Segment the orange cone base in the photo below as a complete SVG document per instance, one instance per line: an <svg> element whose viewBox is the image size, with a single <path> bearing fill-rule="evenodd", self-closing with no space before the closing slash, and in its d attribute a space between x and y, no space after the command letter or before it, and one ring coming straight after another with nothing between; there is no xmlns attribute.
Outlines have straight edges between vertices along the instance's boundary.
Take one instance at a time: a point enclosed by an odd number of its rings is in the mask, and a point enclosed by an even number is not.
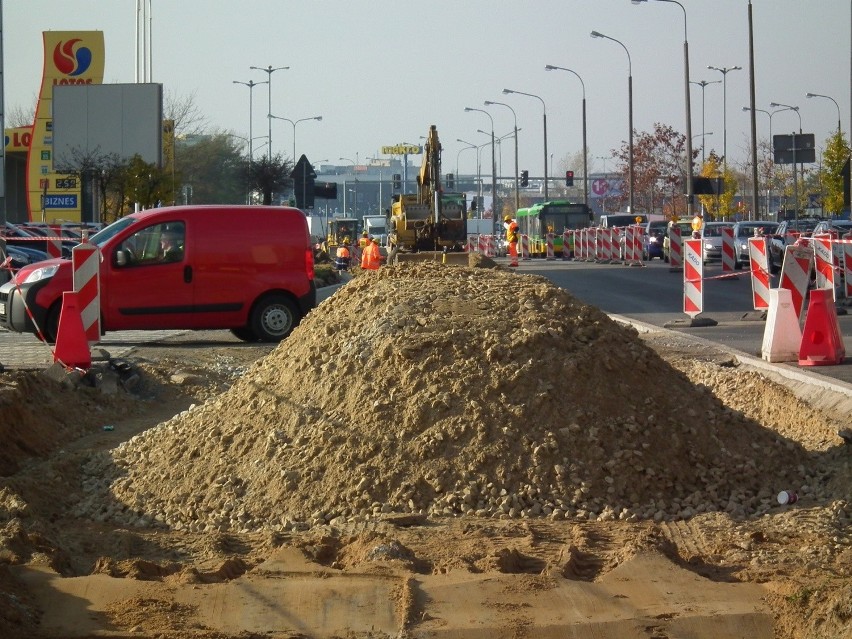
<svg viewBox="0 0 852 639"><path fill-rule="evenodd" d="M54 362L58 362L69 368L90 369L92 363L91 354L80 311L77 304L77 293L70 291L64 292L54 351Z"/></svg>
<svg viewBox="0 0 852 639"><path fill-rule="evenodd" d="M815 289L810 292L809 304L803 332L802 341L799 352L799 366L839 365L845 358L845 347L840 330L838 318L833 302L832 291L827 289Z"/></svg>

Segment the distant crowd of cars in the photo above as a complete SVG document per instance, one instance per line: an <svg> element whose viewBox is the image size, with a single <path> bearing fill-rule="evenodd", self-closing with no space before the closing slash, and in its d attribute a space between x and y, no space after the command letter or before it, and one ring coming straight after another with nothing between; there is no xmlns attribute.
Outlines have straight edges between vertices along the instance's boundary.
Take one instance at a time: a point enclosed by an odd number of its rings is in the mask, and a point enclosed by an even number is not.
<svg viewBox="0 0 852 639"><path fill-rule="evenodd" d="M58 225L53 225L35 222L23 224L16 224L7 221L0 228L0 236L5 242L7 255L10 261L8 266L14 271L24 266L38 262L49 258L48 247L48 238L60 238L61 244L61 253L63 257L70 257L72 248L81 242L83 231L93 234L104 225L89 223L84 224L76 223L69 223Z"/></svg>

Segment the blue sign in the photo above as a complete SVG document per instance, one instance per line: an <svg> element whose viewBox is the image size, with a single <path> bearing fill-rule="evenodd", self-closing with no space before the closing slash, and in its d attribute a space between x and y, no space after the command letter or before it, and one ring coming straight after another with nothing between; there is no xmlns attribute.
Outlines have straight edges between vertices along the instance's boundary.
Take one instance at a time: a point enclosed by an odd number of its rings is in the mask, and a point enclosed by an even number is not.
<svg viewBox="0 0 852 639"><path fill-rule="evenodd" d="M71 195L47 195L43 196L43 208L74 209L78 207L78 197L75 193Z"/></svg>

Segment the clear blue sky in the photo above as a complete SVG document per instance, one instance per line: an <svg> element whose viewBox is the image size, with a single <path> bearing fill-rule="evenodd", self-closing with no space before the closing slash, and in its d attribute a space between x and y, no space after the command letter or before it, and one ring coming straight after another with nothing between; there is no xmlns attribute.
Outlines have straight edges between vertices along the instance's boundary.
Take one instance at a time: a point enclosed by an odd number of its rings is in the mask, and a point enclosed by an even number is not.
<svg viewBox="0 0 852 639"><path fill-rule="evenodd" d="M503 106L484 107L483 100L504 102L514 107L519 127L520 167L539 177L543 170L542 102L534 98L501 94L504 87L540 96L547 108L548 152L555 158L551 176L564 170L563 158L582 150L581 84L571 73L544 70L546 64L571 68L581 75L586 85L588 142L591 157L607 156L628 137L628 56L616 42L589 37L593 29L623 42L632 61L634 128L648 132L657 121L685 131L683 60L684 14L676 4L654 0L636 6L629 0L432 0L327 0L323 3L288 0L153 0L153 81L163 83L167 94L182 97L192 94L210 126L248 137L249 89L231 81L264 81L268 75L248 67L291 67L272 74L271 97L265 84L254 89L253 135L266 134L269 97L273 114L295 120L322 114L324 120L300 122L296 129L297 155L304 153L314 162L344 157L361 160L379 155L382 146L419 141L434 123L444 146L444 171L475 172L476 154L455 141L459 138L481 145L490 139L476 130L492 128L486 114L464 111L466 105L491 112L498 137L513 129L512 112ZM800 107L803 131L815 133L818 149L837 126L837 108L829 99L804 97L807 92L829 95L839 103L843 131L850 128L850 41L852 1L846 0L753 0L757 108L769 111L771 101ZM135 0L4 0L3 9L5 111L35 102L42 70L42 30L103 30L106 44L105 82L133 82L135 69ZM721 80L722 74L706 67L744 67L727 75L727 148L730 163L748 158L749 117L741 108L749 102L748 0L680 0L686 10L691 80ZM707 147L723 151L723 84L705 88ZM293 126L273 120L272 151L290 157L293 146ZM692 85L692 135L702 132L702 88ZM773 134L796 131L800 122L792 111L773 116ZM510 175L514 167L512 142L503 144L502 174ZM769 116L758 112L758 137L769 137ZM604 162L596 158L590 170L603 170ZM482 154L483 166L489 161L487 147Z"/></svg>

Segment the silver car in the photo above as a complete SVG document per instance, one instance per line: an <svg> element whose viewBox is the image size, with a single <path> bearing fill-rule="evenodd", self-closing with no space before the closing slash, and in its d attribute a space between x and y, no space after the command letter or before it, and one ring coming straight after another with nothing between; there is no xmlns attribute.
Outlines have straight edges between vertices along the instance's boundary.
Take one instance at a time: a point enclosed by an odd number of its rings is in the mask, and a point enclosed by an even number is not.
<svg viewBox="0 0 852 639"><path fill-rule="evenodd" d="M733 223L727 222L707 222L702 229L702 250L704 263L712 261L721 261L722 257L722 234L721 229L724 227L731 227Z"/></svg>
<svg viewBox="0 0 852 639"><path fill-rule="evenodd" d="M734 223L735 265L736 269L741 269L744 264L749 264L749 251L748 242L749 238L767 236L774 234L775 230L778 226L778 222L761 220L751 220L749 221L741 221Z"/></svg>

